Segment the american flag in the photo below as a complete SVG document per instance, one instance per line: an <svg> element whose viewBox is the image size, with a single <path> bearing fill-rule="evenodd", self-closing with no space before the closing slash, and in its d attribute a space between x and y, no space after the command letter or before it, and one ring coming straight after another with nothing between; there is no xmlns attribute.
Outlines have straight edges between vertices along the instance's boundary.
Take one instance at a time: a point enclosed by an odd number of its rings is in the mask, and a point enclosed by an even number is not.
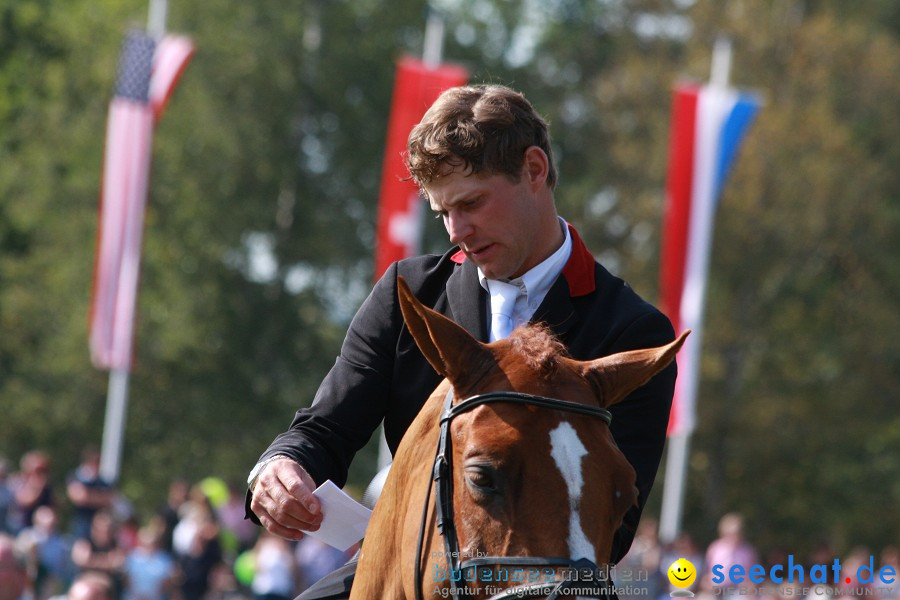
<svg viewBox="0 0 900 600"><path fill-rule="evenodd" d="M164 38L158 45L148 33L133 31L126 36L120 57L114 94L108 115L90 321L90 346L92 361L97 368L130 369L145 208L147 195L153 127L192 52L192 45L184 38L174 37Z"/></svg>

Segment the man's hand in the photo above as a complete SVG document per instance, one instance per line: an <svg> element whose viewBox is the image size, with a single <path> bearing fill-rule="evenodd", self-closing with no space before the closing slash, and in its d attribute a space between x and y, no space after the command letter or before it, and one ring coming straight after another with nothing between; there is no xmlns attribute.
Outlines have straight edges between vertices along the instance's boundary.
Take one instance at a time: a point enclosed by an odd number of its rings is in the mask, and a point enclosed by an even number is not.
<svg viewBox="0 0 900 600"><path fill-rule="evenodd" d="M314 531L318 529L322 520L321 508L318 500L312 493L316 486L313 480L303 467L288 457L279 457L266 464L257 478L252 490L251 510L256 514L263 526L272 533L290 540L299 540L303 538L303 531Z"/></svg>

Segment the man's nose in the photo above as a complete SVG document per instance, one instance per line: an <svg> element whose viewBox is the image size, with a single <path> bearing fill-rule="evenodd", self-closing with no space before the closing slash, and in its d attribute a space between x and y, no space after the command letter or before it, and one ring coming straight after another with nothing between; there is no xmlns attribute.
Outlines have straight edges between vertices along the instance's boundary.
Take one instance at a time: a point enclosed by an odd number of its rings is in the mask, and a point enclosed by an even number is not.
<svg viewBox="0 0 900 600"><path fill-rule="evenodd" d="M473 233L473 228L469 219L463 213L456 211L450 211L445 218L445 226L448 232L451 244L459 245L469 237Z"/></svg>

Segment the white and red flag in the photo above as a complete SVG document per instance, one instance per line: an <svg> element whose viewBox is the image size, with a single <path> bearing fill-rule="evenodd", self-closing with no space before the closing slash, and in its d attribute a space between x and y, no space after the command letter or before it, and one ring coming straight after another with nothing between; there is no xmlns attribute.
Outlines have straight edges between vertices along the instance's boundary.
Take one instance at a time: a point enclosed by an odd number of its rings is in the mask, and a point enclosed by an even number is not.
<svg viewBox="0 0 900 600"><path fill-rule="evenodd" d="M760 106L756 96L727 87L712 85L681 85L675 90L672 110L661 267L661 307L673 323L676 333L690 328L692 332L677 357L678 375L669 426L669 435L688 434L694 429L705 292L714 218L722 187L741 143Z"/></svg>
<svg viewBox="0 0 900 600"><path fill-rule="evenodd" d="M140 31L132 31L126 37L120 57L114 94L108 114L90 319L90 346L92 362L98 368L129 370L131 364L144 215L148 186L153 128L193 51L190 41L183 37L166 36L158 44L150 35Z"/></svg>
<svg viewBox="0 0 900 600"><path fill-rule="evenodd" d="M441 92L449 88L465 84L469 78L466 70L460 66L446 65L431 67L417 59L407 56L398 63L394 87L381 180L376 239L375 279L379 278L393 262L418 253L420 249L422 230L422 213L423 205L416 184L410 180L403 158L409 134Z"/></svg>
<svg viewBox="0 0 900 600"><path fill-rule="evenodd" d="M152 72L150 79L148 96L149 103L153 111L155 120L158 121L173 92L176 85L194 52L194 47L192 42L188 37L170 34L163 37L159 42L154 53Z"/></svg>

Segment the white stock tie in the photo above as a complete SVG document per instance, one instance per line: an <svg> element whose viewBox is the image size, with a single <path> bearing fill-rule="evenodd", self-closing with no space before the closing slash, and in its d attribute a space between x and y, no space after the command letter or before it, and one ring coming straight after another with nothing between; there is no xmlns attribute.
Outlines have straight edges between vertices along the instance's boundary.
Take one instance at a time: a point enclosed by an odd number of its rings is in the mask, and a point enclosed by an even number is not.
<svg viewBox="0 0 900 600"><path fill-rule="evenodd" d="M520 289L514 285L494 280L488 280L487 284L491 295L491 325L490 338L491 342L507 337L513 331L513 311Z"/></svg>

